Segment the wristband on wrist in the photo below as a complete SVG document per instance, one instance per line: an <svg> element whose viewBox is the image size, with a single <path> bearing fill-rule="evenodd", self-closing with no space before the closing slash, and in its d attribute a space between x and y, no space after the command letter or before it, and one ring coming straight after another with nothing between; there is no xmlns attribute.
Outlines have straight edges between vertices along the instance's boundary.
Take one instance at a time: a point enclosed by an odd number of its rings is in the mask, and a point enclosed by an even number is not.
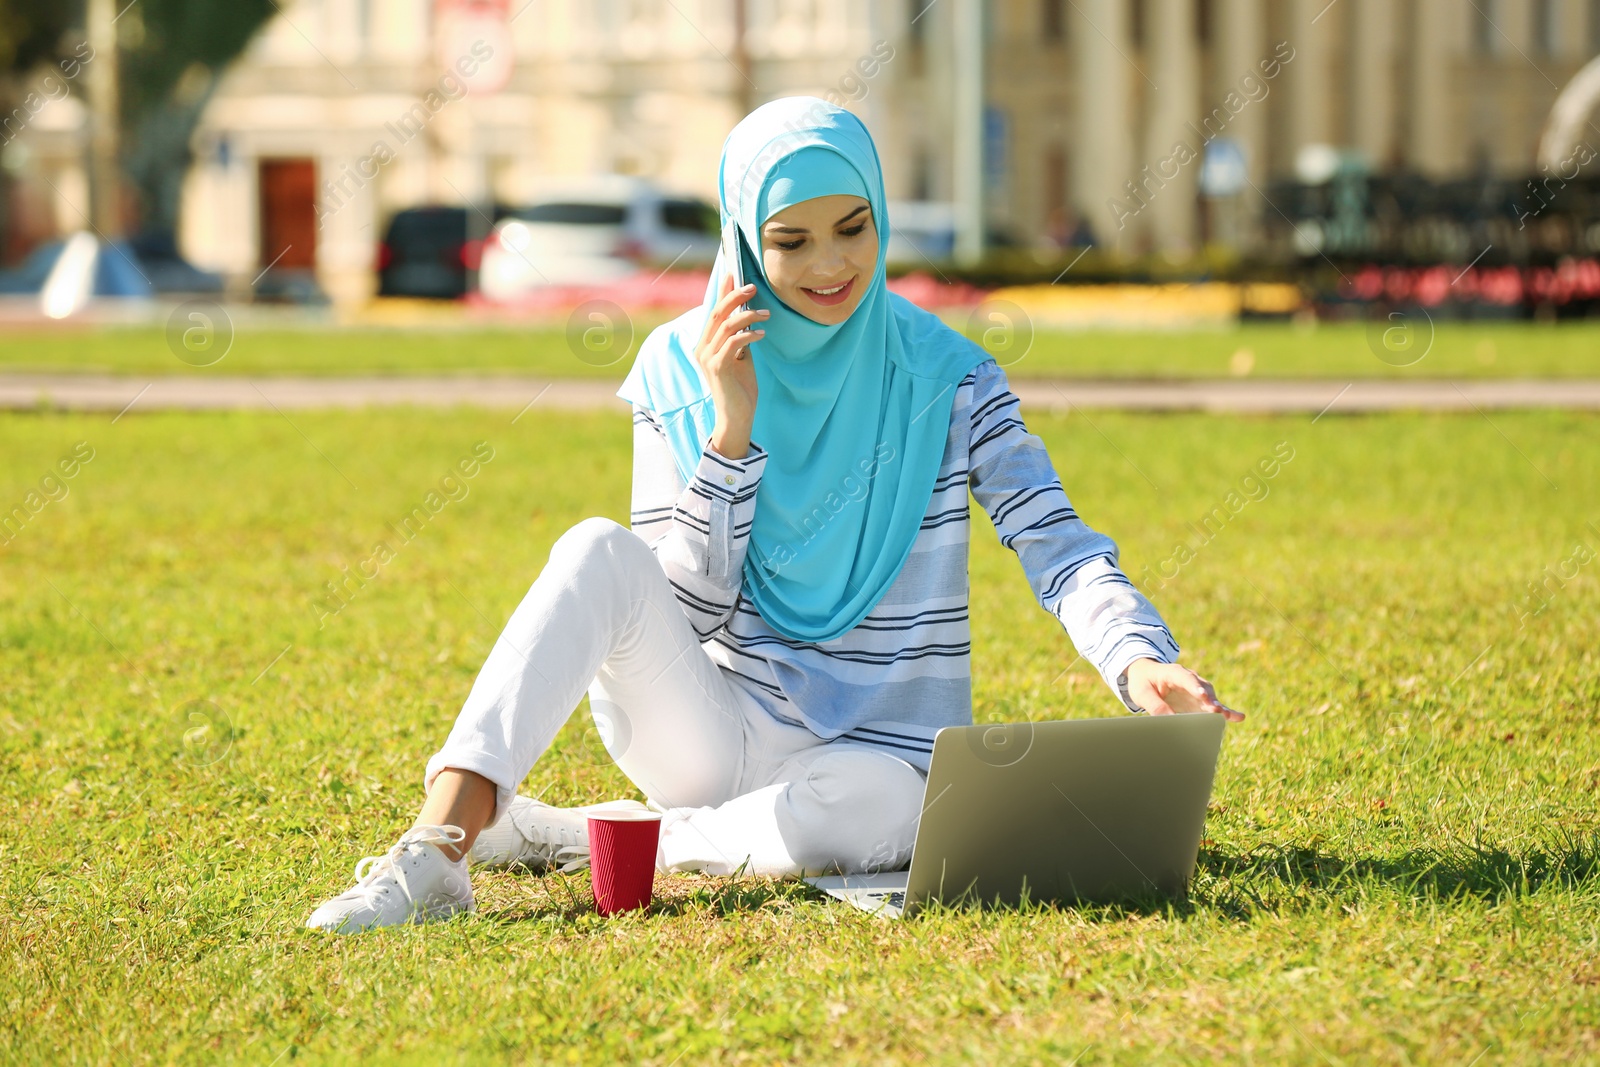
<svg viewBox="0 0 1600 1067"><path fill-rule="evenodd" d="M1134 713L1144 713L1144 709L1135 703L1131 697L1128 687L1128 672L1126 668L1117 677L1117 689L1122 702Z"/></svg>

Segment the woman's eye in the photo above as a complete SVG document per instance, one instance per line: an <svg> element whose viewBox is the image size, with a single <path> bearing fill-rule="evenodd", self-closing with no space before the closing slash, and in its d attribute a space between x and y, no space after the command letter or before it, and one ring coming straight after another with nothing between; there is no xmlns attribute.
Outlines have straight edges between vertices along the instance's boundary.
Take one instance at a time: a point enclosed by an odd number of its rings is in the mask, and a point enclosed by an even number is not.
<svg viewBox="0 0 1600 1067"><path fill-rule="evenodd" d="M792 242L775 242L775 247L785 251L792 251L800 247L803 243L803 239L798 239Z"/></svg>
<svg viewBox="0 0 1600 1067"><path fill-rule="evenodd" d="M865 223L863 222L850 229L840 231L842 236L853 237L860 235L865 230Z"/></svg>

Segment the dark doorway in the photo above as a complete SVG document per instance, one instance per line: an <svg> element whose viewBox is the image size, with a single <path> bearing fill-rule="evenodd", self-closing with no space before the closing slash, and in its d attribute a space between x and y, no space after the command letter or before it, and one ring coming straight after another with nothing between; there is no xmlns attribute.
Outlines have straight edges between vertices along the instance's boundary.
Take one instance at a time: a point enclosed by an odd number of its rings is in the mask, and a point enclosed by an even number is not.
<svg viewBox="0 0 1600 1067"><path fill-rule="evenodd" d="M316 167L313 159L278 159L262 161L259 166L260 230L259 264L263 269L286 270L313 270L316 264Z"/></svg>

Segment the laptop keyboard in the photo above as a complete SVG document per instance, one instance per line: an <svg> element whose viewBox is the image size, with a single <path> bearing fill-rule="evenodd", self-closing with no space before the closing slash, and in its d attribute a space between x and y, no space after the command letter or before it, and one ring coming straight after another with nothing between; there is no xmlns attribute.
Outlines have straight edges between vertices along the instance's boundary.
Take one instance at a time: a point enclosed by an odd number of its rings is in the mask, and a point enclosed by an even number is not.
<svg viewBox="0 0 1600 1067"><path fill-rule="evenodd" d="M886 893L880 892L876 892L868 894L871 899L883 901L893 906L903 908L905 903L905 895L903 891L892 891Z"/></svg>

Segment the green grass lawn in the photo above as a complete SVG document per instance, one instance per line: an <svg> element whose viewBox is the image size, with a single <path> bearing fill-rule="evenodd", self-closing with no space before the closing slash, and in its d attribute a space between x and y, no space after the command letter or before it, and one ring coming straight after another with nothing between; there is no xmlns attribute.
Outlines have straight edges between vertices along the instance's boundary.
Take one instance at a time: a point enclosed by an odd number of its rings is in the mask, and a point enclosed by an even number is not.
<svg viewBox="0 0 1600 1067"><path fill-rule="evenodd" d="M94 452L0 551L0 953L0 1063L773 1062L1576 1064L1600 1057L1600 619L1595 610L1600 561L1568 562L1600 549L1599 418L1564 413L1235 419L1200 416L1033 416L1081 513L1118 540L1199 670L1251 717L1228 730L1196 880L1188 900L1164 908L938 912L896 925L823 901L799 883L663 878L651 913L601 922L587 910L587 879L480 873L476 917L339 940L299 929L313 904L348 885L356 859L389 846L419 804L422 763L441 741L494 637L563 529L587 514L626 516L628 422L619 416L390 410L350 415L0 415L0 506L9 511L82 442ZM972 560L975 697L980 721L1119 714L980 518ZM480 440L495 457L342 611L318 624L318 590L358 562ZM526 785L559 803L635 794L575 717ZM1191 525L1254 485L1255 494L1205 540ZM1284 441L1294 457L1266 484L1244 479Z"/></svg>
<svg viewBox="0 0 1600 1067"><path fill-rule="evenodd" d="M1014 377L1226 377L1241 372L1257 377L1600 377L1600 324L1490 325L1438 324L1429 347L1422 332L1412 353L1427 351L1413 366L1396 367L1379 359L1362 324L1326 324L1310 329L1283 324L1256 324L1228 330L1136 333L1038 333L1019 359L1016 348L993 352ZM214 365L199 369L175 357L165 332L157 329L8 330L0 342L0 370L153 375L191 373L216 374L514 373L544 376L622 378L631 363L631 355L657 319L639 320L630 346L620 333L594 351L569 341L564 330L546 327L447 330L427 327L298 330L240 325L226 354Z"/></svg>

